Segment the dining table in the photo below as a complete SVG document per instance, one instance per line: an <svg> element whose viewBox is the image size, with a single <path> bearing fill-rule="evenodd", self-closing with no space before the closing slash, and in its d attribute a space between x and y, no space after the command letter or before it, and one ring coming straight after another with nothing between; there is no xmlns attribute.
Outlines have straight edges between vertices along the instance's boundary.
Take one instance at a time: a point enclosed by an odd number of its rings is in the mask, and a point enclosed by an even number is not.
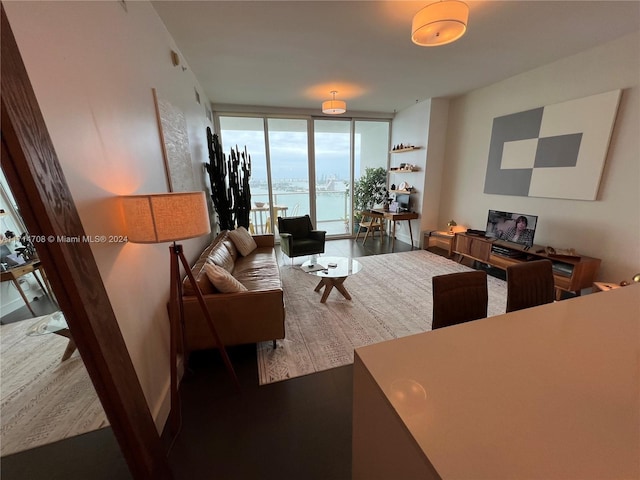
<svg viewBox="0 0 640 480"><path fill-rule="evenodd" d="M272 209L275 217L282 216L286 216L288 208L288 205L273 205L273 207L268 204L263 204L259 206L254 204L251 209L253 217L253 223L256 233L260 233L262 234L271 232L271 227L270 223L271 217L270 213ZM266 219L264 215L266 211Z"/></svg>

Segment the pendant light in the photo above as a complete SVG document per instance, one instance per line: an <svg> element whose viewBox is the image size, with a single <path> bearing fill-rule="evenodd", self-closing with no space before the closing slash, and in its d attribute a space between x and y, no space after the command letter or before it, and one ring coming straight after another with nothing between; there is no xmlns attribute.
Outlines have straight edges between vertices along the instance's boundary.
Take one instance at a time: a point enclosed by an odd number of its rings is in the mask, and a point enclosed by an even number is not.
<svg viewBox="0 0 640 480"><path fill-rule="evenodd" d="M418 11L413 19L411 38L414 43L421 46L435 46L444 45L455 41L464 35L467 27L469 11L469 7L464 2L457 0L444 0L431 4Z"/></svg>
<svg viewBox="0 0 640 480"><path fill-rule="evenodd" d="M345 113L346 111L346 102L334 99L336 94L338 92L334 90L330 92L332 95L332 99L322 102L322 112L325 114L335 115Z"/></svg>

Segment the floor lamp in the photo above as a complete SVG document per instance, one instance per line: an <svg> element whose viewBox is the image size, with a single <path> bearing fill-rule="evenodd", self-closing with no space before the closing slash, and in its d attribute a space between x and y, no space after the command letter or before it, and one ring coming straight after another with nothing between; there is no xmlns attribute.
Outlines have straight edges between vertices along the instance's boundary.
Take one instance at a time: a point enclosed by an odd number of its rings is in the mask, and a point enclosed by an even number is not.
<svg viewBox="0 0 640 480"><path fill-rule="evenodd" d="M172 193L121 196L123 213L128 241L134 243L161 243L172 242L170 249L170 295L169 308L170 330L170 345L171 409L169 417L171 431L175 434L180 426L177 365L178 349L182 350L183 360L186 365L187 353L184 337L184 312L182 300L182 283L179 269L181 263L196 295L206 321L218 347L227 370L238 390L239 383L225 348L220 339L199 287L184 256L182 246L177 241L201 236L210 233L210 221L204 192L178 192Z"/></svg>

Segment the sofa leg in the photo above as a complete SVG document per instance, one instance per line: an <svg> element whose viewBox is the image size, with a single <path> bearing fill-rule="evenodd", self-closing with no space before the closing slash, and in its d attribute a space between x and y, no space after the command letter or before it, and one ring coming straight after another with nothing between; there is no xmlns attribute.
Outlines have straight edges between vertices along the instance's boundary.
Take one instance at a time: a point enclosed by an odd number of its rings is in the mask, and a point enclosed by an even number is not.
<svg viewBox="0 0 640 480"><path fill-rule="evenodd" d="M277 347L276 341L274 338L273 343L273 349L275 350Z"/></svg>

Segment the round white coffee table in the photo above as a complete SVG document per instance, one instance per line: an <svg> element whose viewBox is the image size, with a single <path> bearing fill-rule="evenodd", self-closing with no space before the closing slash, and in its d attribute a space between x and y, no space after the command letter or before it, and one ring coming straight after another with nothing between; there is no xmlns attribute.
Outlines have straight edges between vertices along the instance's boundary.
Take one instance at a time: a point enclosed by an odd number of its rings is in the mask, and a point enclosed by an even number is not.
<svg viewBox="0 0 640 480"><path fill-rule="evenodd" d="M320 257L313 256L312 258L301 265L302 270L308 273L319 277L320 281L313 291L319 292L322 287L325 287L320 303L325 303L329 294L334 287L348 300L351 300L351 296L345 288L343 284L348 277L359 272L362 268L360 263L352 258L324 256Z"/></svg>

